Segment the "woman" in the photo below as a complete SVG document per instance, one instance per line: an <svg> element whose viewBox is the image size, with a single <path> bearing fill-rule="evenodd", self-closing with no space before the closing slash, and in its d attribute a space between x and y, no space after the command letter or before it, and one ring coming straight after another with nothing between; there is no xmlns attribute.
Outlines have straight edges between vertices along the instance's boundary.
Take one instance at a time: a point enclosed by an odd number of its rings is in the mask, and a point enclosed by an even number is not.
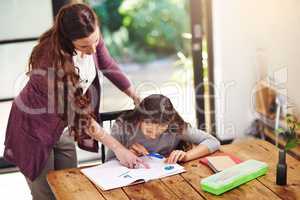
<svg viewBox="0 0 300 200"><path fill-rule="evenodd" d="M158 153L167 157L166 163L186 162L206 155L219 149L220 143L216 138L209 134L195 128L193 128L183 120L173 106L169 98L163 95L158 94L154 94L145 98L133 111L129 111L119 118L116 121L112 129L112 136L136 155L140 156L144 156L150 153ZM185 150L179 148L180 145L185 143L196 144L195 148ZM109 149L107 157L108 160L114 157L114 153Z"/></svg>
<svg viewBox="0 0 300 200"><path fill-rule="evenodd" d="M4 155L5 159L15 164L25 176L31 190L33 199L55 199L46 181L46 176L48 171L78 166L74 143L69 135L73 135L80 148L94 152L98 152L98 141L100 141L113 151L122 164L131 167L142 162L139 158L106 133L99 125L98 115L100 96L100 88L97 70L101 70L104 75L137 103L139 99L127 78L120 70L114 60L110 57L99 32L99 25L95 13L87 6L83 4L71 4L62 8L59 12L52 27L41 36L38 43L34 48L29 59L29 81L13 102L8 123L5 141L5 150Z"/></svg>

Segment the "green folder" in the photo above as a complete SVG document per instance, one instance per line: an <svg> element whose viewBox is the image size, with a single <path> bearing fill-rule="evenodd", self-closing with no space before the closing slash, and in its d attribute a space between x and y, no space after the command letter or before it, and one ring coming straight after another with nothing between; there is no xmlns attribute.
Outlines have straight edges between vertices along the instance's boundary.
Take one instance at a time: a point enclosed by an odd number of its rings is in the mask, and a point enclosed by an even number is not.
<svg viewBox="0 0 300 200"><path fill-rule="evenodd" d="M216 174L210 176L201 180L201 186L202 190L203 190L216 195L219 195L238 186L258 177L263 175L267 173L268 168L267 164L263 162L255 160L248 160L241 163L226 169Z"/></svg>

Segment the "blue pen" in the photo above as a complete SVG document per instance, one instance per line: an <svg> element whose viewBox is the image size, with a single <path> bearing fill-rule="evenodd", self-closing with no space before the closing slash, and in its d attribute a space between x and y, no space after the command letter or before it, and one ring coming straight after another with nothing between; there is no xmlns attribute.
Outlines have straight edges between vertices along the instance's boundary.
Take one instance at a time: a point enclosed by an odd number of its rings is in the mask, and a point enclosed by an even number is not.
<svg viewBox="0 0 300 200"><path fill-rule="evenodd" d="M156 158L161 159L162 159L165 157L161 155L158 153L152 152L147 155L147 156Z"/></svg>

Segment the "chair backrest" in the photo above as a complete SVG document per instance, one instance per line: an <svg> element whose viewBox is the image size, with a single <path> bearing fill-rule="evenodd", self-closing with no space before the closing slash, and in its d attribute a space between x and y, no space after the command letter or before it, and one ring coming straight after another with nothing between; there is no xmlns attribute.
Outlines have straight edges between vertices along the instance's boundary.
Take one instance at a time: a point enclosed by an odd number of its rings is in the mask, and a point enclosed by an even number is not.
<svg viewBox="0 0 300 200"><path fill-rule="evenodd" d="M115 111L111 112L99 113L101 121L101 125L103 126L105 122L109 122L109 126L111 129L113 121L117 119L118 117L124 113L128 112L129 111L131 110L123 110L121 111ZM105 161L105 147L102 143L101 146L101 160L103 164Z"/></svg>

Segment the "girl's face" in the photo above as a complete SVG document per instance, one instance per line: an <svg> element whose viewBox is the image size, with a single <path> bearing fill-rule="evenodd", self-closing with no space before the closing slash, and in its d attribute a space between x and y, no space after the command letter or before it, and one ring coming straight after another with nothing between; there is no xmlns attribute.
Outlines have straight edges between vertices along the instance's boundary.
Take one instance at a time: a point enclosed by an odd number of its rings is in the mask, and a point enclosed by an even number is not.
<svg viewBox="0 0 300 200"><path fill-rule="evenodd" d="M78 50L84 54L90 55L95 53L96 52L96 48L99 42L100 38L99 28L97 27L96 26L96 30L91 34L87 37L78 39L72 42L76 50Z"/></svg>
<svg viewBox="0 0 300 200"><path fill-rule="evenodd" d="M168 124L154 123L148 120L143 120L140 125L141 130L143 134L144 134L146 138L155 139L158 137L167 130L168 126Z"/></svg>

